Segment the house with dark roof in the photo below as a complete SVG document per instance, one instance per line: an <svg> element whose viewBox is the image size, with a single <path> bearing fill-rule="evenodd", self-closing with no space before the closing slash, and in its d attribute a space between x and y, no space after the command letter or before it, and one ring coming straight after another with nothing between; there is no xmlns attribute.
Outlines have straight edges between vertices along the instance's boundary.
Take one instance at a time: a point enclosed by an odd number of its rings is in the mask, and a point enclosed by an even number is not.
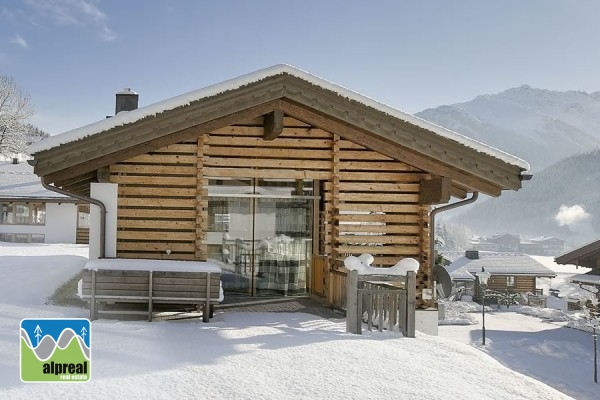
<svg viewBox="0 0 600 400"><path fill-rule="evenodd" d="M0 242L8 242L25 243L29 242L42 243L87 243L89 226L89 204L46 189L41 185L39 177L33 173L33 168L26 163L16 158L11 161L0 161Z"/></svg>
<svg viewBox="0 0 600 400"><path fill-rule="evenodd" d="M474 298L480 299L481 291L476 275L483 269L491 274L486 289L495 292L542 294L536 283L536 278L552 278L557 277L555 273L525 253L503 252L494 252L470 250L463 252L444 252L443 256L452 262L446 267L452 279L454 275L463 277L465 270L474 278Z"/></svg>
<svg viewBox="0 0 600 400"><path fill-rule="evenodd" d="M128 91L117 94L116 116L49 138L30 146L31 163L47 188L92 202L91 258L106 257L176 260L213 260L222 266L225 292L255 296L307 293L325 297L328 303L343 306L345 273L342 262L347 255L373 254L375 266L391 266L407 256L418 260L417 301L419 308L436 307L431 294L433 289L432 206L448 203L452 199L475 199L478 192L497 197L505 190L519 190L530 166L516 157L383 104L294 67L279 65L137 109L138 94Z"/></svg>

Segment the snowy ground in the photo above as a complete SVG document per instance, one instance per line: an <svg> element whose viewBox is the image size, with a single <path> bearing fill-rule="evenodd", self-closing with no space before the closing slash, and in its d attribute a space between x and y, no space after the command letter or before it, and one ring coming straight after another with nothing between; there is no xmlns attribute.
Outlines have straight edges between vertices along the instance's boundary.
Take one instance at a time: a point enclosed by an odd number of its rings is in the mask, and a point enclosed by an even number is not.
<svg viewBox="0 0 600 400"><path fill-rule="evenodd" d="M217 313L210 323L193 320L182 322L121 322L104 320L92 322L92 378L90 382L78 384L25 384L19 380L19 322L23 318L64 317L87 317L87 310L43 304L52 291L82 268L87 248L75 245L12 245L0 244L0 398L14 399L47 398L190 398L265 399L276 398L315 399L394 398L558 399L570 397L524 374L533 376L578 399L592 399L599 389L591 380L591 365L588 361L591 351L589 335L532 317L510 312L491 312L486 320L489 344L484 348L479 344L481 327L478 323L479 312L469 314L475 324L440 327L440 338L419 334L416 339L399 338L397 334L373 332L359 336L345 333L345 320L329 320L303 313Z"/></svg>

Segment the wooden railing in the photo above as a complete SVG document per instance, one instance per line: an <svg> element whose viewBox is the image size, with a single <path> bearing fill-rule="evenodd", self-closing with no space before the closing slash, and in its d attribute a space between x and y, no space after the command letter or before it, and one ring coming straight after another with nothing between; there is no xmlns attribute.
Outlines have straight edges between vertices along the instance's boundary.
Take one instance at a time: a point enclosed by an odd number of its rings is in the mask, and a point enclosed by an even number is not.
<svg viewBox="0 0 600 400"><path fill-rule="evenodd" d="M369 331L375 326L380 332L384 329L393 330L397 329L406 337L415 337L416 273L408 272L406 277L385 275L358 275L357 271L348 271L346 293L347 297L346 308L347 332L361 334L363 319L365 317Z"/></svg>

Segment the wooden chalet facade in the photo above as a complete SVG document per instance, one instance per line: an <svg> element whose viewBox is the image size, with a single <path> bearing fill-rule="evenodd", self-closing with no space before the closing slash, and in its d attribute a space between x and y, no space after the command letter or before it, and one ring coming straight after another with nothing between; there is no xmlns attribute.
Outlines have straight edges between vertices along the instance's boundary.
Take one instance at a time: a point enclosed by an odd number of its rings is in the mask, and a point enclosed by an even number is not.
<svg viewBox="0 0 600 400"><path fill-rule="evenodd" d="M542 295L542 290L537 288L537 278L556 278L556 273L535 260L527 254L515 252L496 252L468 250L457 257L457 252L444 252L444 257L450 260L450 264L446 267L452 277L459 271L466 271L474 277L474 298L480 301L482 292L476 275L484 268L490 274L486 289L492 293L527 293L535 295Z"/></svg>
<svg viewBox="0 0 600 400"><path fill-rule="evenodd" d="M420 298L422 289L433 287L430 263L430 212L434 204L447 203L451 197L463 199L475 191L498 197L503 190L519 190L528 165L521 160L394 109L289 66L276 66L230 81L129 112L59 135L33 146L35 171L45 183L76 195L95 197L95 188L113 187L114 199L100 196L107 204L106 257L187 260L219 259L223 264L233 264L229 285L253 295L260 294L259 280L270 275L285 259L287 276L272 278L285 283L284 294L308 291L335 302L335 287L343 287L343 259L348 255L373 254L377 266L390 266L409 256L422 263L417 278L417 293L421 307L434 305ZM288 249L274 255L282 245Z"/></svg>

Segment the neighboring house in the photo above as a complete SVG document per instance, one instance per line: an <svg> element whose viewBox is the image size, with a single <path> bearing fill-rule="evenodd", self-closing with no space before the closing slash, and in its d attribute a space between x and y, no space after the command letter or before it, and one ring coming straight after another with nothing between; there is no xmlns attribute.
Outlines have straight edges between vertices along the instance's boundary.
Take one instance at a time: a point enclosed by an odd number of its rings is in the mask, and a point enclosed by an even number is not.
<svg viewBox="0 0 600 400"><path fill-rule="evenodd" d="M23 243L29 242L42 243L87 243L89 227L89 205L45 189L40 182L40 178L33 173L33 168L26 163L15 159L11 161L0 161L0 241Z"/></svg>
<svg viewBox="0 0 600 400"><path fill-rule="evenodd" d="M559 256L555 257L555 262L562 265L569 264L588 268L592 268L588 273L573 275L570 279L571 283L579 284L579 286L585 286L589 287L588 291L591 291L596 297L596 299L600 301L600 239L572 250Z"/></svg>
<svg viewBox="0 0 600 400"><path fill-rule="evenodd" d="M547 256L555 256L559 255L563 253L565 249L565 241L559 238L542 236L528 240L532 245L537 246L530 252L527 253L529 254Z"/></svg>
<svg viewBox="0 0 600 400"><path fill-rule="evenodd" d="M532 255L553 256L564 253L565 240L557 238L544 236L522 241L518 235L514 235L507 233L500 233L488 238L483 236L473 236L470 241L469 245L474 249L482 251L511 252L520 252Z"/></svg>
<svg viewBox="0 0 600 400"><path fill-rule="evenodd" d="M473 244L475 249L480 250L489 251L512 252L516 252L520 251L520 246L521 240L519 236L506 233L499 233L490 237L486 237L480 238L475 242Z"/></svg>
<svg viewBox="0 0 600 400"><path fill-rule="evenodd" d="M492 252L469 250L464 253L454 252L444 252L443 256L452 262L446 267L451 277L464 270L476 277L477 273L481 271L483 266L491 275L486 288L490 290L500 292L542 294L536 283L536 278L552 278L557 277L555 273L528 255L522 253L502 252ZM479 299L481 292L477 279L475 279L474 292L475 298Z"/></svg>
<svg viewBox="0 0 600 400"><path fill-rule="evenodd" d="M279 65L138 109L135 92L117 94L117 115L31 145L36 173L47 183L79 196L90 196L106 205L105 247L101 246L98 206L92 208L90 258L107 257L183 260L213 260L222 266L226 291L254 295L279 295L308 292L327 297L328 303L343 306L345 274L342 262L347 255L373 254L377 266L390 266L409 256L421 263L417 278L417 302L420 307L436 306L431 296L422 296L423 290L433 291L430 233L432 205L446 203L453 197L464 200L477 191L497 198L505 190L519 190L529 167L526 162L290 66Z"/></svg>
<svg viewBox="0 0 600 400"><path fill-rule="evenodd" d="M469 272L465 267L461 267L454 270L449 274L451 278L453 285L453 292L461 289L464 294L472 295L474 288L474 283L476 279L474 275Z"/></svg>

